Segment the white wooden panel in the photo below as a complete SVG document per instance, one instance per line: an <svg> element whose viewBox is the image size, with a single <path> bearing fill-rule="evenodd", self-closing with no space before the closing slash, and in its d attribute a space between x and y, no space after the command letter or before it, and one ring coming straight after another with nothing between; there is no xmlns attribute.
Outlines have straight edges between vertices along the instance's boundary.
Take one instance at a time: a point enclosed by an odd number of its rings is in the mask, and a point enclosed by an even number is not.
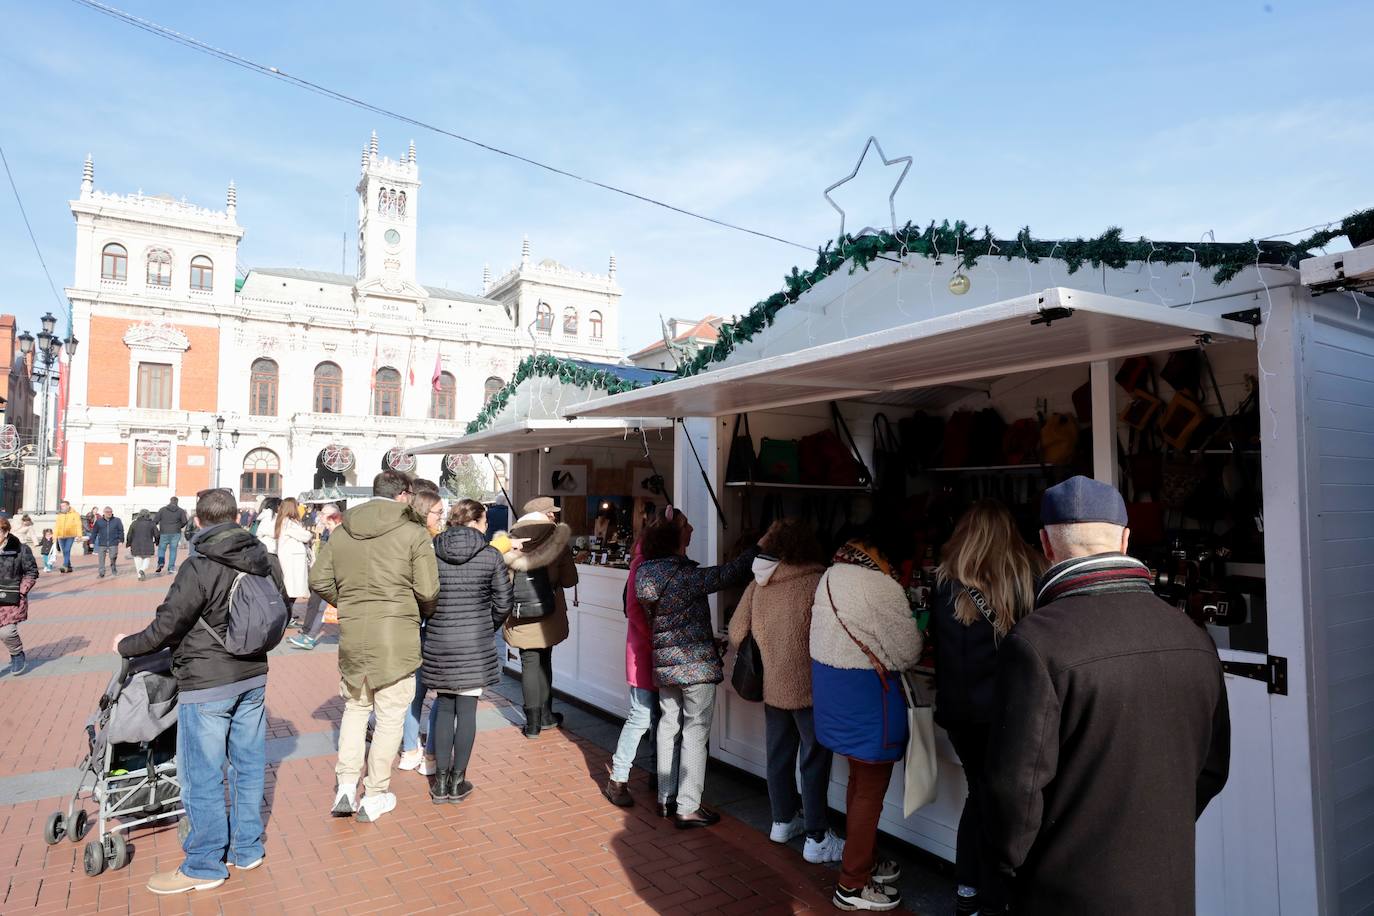
<svg viewBox="0 0 1374 916"><path fill-rule="evenodd" d="M627 624L622 609L622 597L627 571L603 567L579 566L578 604L573 606L573 591L567 590L570 638L553 651L554 687L577 699L622 717L628 714L628 691L626 686L624 656Z"/></svg>

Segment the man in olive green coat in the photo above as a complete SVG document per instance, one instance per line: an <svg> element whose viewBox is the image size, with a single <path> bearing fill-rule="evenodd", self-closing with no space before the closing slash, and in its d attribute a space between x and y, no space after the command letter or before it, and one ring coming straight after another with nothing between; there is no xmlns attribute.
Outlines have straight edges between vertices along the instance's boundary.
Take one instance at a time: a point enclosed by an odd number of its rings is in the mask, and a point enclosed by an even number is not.
<svg viewBox="0 0 1374 916"><path fill-rule="evenodd" d="M372 822L396 807L395 795L388 791L392 762L401 742L405 712L414 698L416 670L420 667L420 622L434 613L439 587L435 553L423 519L409 507L409 479L396 471L384 471L373 480L374 499L350 509L322 548L309 576L310 588L338 609L340 636L338 657L345 708L340 727L336 795L331 812L335 817L357 814L359 821ZM363 767L367 721L374 711L376 719L361 804L357 801L356 786Z"/></svg>

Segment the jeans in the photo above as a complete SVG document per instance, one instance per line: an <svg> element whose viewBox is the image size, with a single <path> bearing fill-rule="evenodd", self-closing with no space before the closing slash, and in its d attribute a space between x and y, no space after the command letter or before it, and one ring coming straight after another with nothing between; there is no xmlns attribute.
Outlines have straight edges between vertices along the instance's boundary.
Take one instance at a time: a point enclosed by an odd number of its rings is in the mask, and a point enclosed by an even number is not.
<svg viewBox="0 0 1374 916"><path fill-rule="evenodd" d="M817 742L814 731L813 708L787 710L765 705L766 746L767 750L767 783L773 822L789 823L800 810L804 814L805 830L808 836L818 839L823 837L828 825L828 790L833 753ZM799 753L802 793L798 793L796 776Z"/></svg>
<svg viewBox="0 0 1374 916"><path fill-rule="evenodd" d="M652 730L658 709L658 696L656 691L644 688L629 687L629 713L622 728L613 758L610 779L617 782L627 781L642 738ZM651 742L651 747L656 746L656 742Z"/></svg>
<svg viewBox="0 0 1374 916"><path fill-rule="evenodd" d="M1005 890L989 843L987 785L985 770L990 726L970 724L950 726L947 733L965 771L968 793L958 827L956 845L955 877L958 884L978 889L980 908L997 913L1005 903Z"/></svg>
<svg viewBox="0 0 1374 916"><path fill-rule="evenodd" d="M164 533L159 536L157 552L157 568L161 571L164 567L164 554L170 554L167 558L167 572L174 572L176 565L176 559L181 537L181 533Z"/></svg>
<svg viewBox="0 0 1374 916"><path fill-rule="evenodd" d="M467 769L475 740L478 697L439 693L433 703L431 734L438 773L455 772L462 775Z"/></svg>
<svg viewBox="0 0 1374 916"><path fill-rule="evenodd" d="M846 793L846 840L839 883L846 888L856 889L865 887L871 878L876 859L877 828L894 765L893 761L875 763L849 758L849 775Z"/></svg>
<svg viewBox="0 0 1374 916"><path fill-rule="evenodd" d="M662 717L659 724L657 739L658 798L661 803L676 795L678 815L691 815L699 809L704 786L709 737L714 713L715 684L698 684L682 687L660 686L659 699ZM676 774L673 767L674 743L681 732L680 758Z"/></svg>
<svg viewBox="0 0 1374 916"><path fill-rule="evenodd" d="M365 750L367 771L363 786L368 794L385 793L389 788L392 761L400 745L406 709L414 698L415 681L412 675L407 675L392 683L375 687L366 683L354 690L341 680L340 693L345 700L339 735L339 758L336 768L337 783L346 789L355 786L364 766ZM366 729L369 716L375 709L376 721L370 749L366 749Z"/></svg>
<svg viewBox="0 0 1374 916"><path fill-rule="evenodd" d="M427 691L423 683L420 670L415 672L415 697L407 710L403 731L401 746L403 752L416 749L419 745L419 732L420 722ZM431 704L428 726L424 748L427 754L434 755L436 711L435 704Z"/></svg>
<svg viewBox="0 0 1374 916"><path fill-rule="evenodd" d="M106 558L109 557L110 569L111 574L117 573L117 565L119 550L119 545L102 545L97 548L98 564L98 574L104 576L106 569Z"/></svg>
<svg viewBox="0 0 1374 916"><path fill-rule="evenodd" d="M190 828L182 847L187 856L180 869L186 876L209 879L227 877L226 860L243 867L264 856L262 804L264 796L266 757L265 687L256 687L229 699L203 703L181 703L178 710L177 763L182 797ZM229 808L225 808L225 768L228 764Z"/></svg>
<svg viewBox="0 0 1374 916"><path fill-rule="evenodd" d="M75 539L71 537L65 537L58 540L63 559L63 566L69 570L71 567L71 551L73 543Z"/></svg>
<svg viewBox="0 0 1374 916"><path fill-rule="evenodd" d="M551 702L552 662L551 664L552 648L520 649L523 704L526 709L542 709Z"/></svg>

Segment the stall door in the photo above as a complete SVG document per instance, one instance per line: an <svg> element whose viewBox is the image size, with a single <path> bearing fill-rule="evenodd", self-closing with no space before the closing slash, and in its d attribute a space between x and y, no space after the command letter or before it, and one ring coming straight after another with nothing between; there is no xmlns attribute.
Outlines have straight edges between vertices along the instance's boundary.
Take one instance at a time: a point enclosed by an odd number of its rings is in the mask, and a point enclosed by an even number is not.
<svg viewBox="0 0 1374 916"><path fill-rule="evenodd" d="M1225 679L1230 707L1232 739L1230 774L1226 788L1207 808L1197 826L1197 912L1199 916L1264 916L1279 914L1278 873L1274 795L1273 756L1269 693L1266 682L1227 674ZM1221 656L1239 661L1255 661L1254 654L1223 650Z"/></svg>

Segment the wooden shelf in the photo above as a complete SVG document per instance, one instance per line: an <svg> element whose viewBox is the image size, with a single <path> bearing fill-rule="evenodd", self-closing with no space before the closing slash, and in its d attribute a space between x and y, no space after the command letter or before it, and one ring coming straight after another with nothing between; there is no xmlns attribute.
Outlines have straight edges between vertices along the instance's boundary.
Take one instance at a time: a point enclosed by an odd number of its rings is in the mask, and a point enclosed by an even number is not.
<svg viewBox="0 0 1374 916"><path fill-rule="evenodd" d="M929 473L975 473L998 472L1054 472L1071 471L1073 467L1066 465L1015 464L1015 465L971 466L953 467L939 467L927 469Z"/></svg>
<svg viewBox="0 0 1374 916"><path fill-rule="evenodd" d="M845 486L777 483L758 481L734 481L725 483L726 488L758 488L815 491L852 492L872 493L872 488L863 486Z"/></svg>

